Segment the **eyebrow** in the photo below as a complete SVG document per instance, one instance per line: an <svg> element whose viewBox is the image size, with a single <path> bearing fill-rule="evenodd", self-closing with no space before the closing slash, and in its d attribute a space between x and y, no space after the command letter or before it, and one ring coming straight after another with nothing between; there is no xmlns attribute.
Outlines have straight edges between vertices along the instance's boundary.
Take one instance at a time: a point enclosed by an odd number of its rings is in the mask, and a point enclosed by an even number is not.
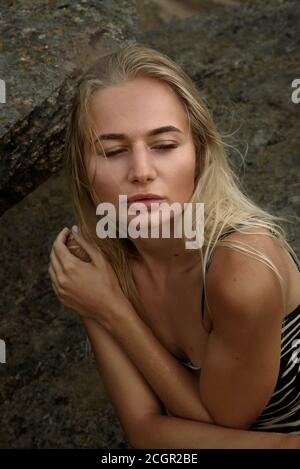
<svg viewBox="0 0 300 469"><path fill-rule="evenodd" d="M151 136L163 133L172 132L176 132L183 133L181 130L171 125L167 126L165 126L150 130L146 135L147 136ZM111 134L107 134L99 135L98 138L104 140L124 140L128 137L124 134L109 133ZM97 140L96 138L95 143Z"/></svg>

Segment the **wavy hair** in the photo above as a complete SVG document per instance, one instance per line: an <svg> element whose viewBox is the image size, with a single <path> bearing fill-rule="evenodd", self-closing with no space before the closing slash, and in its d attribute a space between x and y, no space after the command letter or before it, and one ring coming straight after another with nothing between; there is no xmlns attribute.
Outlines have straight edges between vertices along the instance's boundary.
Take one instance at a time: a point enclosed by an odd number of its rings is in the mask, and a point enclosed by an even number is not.
<svg viewBox="0 0 300 469"><path fill-rule="evenodd" d="M245 233L247 228L258 228L253 234L267 234L260 232L259 228L268 229L268 235L279 240L281 246L286 248L299 266L299 259L287 239L286 232L279 223L280 220L290 222L287 218L272 215L258 206L243 191L239 180L226 153L226 147L232 147L226 143L217 129L207 108L194 83L181 67L161 52L138 43L132 43L101 58L97 63L79 82L75 96L66 136L64 160L65 173L77 222L83 236L101 250L113 267L123 292L131 302L140 316L146 321L145 310L135 284L129 262L130 258L134 258L137 254L134 244L127 238L112 238L100 239L96 234L97 219L93 197L93 188L86 171L85 159L86 143L93 145L95 134L89 112L90 102L95 92L110 86L124 83L136 77L152 77L163 82L173 89L185 107L196 151L196 157L199 169L195 182L194 190L190 200L195 211L195 203L204 203L204 235L203 246L199 249L202 262L203 279L205 295L206 268L216 246L226 246L250 256L264 263L275 272L283 292L283 279L274 263L263 253L245 243L231 240L223 241L218 238L230 229ZM193 229L197 218L193 215Z"/></svg>

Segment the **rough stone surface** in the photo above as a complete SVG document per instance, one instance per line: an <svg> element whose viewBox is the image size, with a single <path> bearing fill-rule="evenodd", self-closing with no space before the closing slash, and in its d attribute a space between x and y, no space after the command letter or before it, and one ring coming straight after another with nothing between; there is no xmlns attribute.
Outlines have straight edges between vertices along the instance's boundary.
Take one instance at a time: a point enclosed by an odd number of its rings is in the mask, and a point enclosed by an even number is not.
<svg viewBox="0 0 300 469"><path fill-rule="evenodd" d="M64 307L55 296L48 275L49 256L53 241L60 230L65 226L71 227L74 223L70 207L71 203L65 188L64 179L60 173L51 178L0 218L0 238L2 247L0 253L0 282L1 286L0 307L0 338L5 339L7 352L7 364L0 364L0 447L31 448L125 448L129 445L101 382L93 356L86 353L86 335L81 322L76 313Z"/></svg>
<svg viewBox="0 0 300 469"><path fill-rule="evenodd" d="M146 31L155 27L169 23L179 18L186 18L197 14L217 12L215 11L229 5L235 6L252 0L172 0L137 0L138 12L138 25L140 31Z"/></svg>
<svg viewBox="0 0 300 469"><path fill-rule="evenodd" d="M113 409L107 399L92 358L85 357L85 333L77 316L59 303L52 290L47 271L51 246L58 232L65 226L71 227L75 221L62 173L58 171L29 195L5 213L0 220L0 282L1 286L0 309L0 336L7 342L7 365L0 365L0 447L37 448L54 447L79 448L124 448L128 446ZM140 35L137 40L165 52L177 61L196 82L223 134L235 133L225 140L243 153L248 149L243 183L249 195L261 205L276 214L294 217L295 222L287 226L290 241L300 256L299 231L300 210L299 105L291 103L291 81L298 77L299 51L299 2L295 0L256 2L244 6L218 9L215 14L196 16L171 23ZM240 161L235 150L230 149L230 157L238 169Z"/></svg>
<svg viewBox="0 0 300 469"><path fill-rule="evenodd" d="M60 168L66 119L69 113L74 87L81 74L102 55L119 45L131 42L136 32L136 9L134 0L125 0L114 2L108 0L76 1L67 3L61 0L48 1L44 0L21 0L14 2L6 2L6 7L0 9L0 78L6 81L6 104L0 104L0 215L37 187Z"/></svg>

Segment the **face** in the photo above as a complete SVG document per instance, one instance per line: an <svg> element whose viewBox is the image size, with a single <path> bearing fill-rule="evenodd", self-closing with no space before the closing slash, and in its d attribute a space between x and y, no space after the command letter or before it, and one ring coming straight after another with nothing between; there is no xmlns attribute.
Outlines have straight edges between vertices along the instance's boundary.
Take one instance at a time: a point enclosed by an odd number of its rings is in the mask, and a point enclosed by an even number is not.
<svg viewBox="0 0 300 469"><path fill-rule="evenodd" d="M185 108L173 90L164 83L150 77L137 77L122 85L115 85L99 91L93 96L90 107L90 115L94 123L96 132L106 152L107 160L102 154L101 148L96 140L96 152L89 150L86 161L88 175L94 189L96 202L111 202L117 209L119 206L119 194L126 194L128 198L137 193L152 193L164 198L168 204L178 202L182 205L189 200L193 192L196 173L196 151L189 128ZM167 130L150 135L151 131L157 128L174 126L174 130ZM128 215L128 222L135 215ZM109 137L108 134L123 134Z"/></svg>

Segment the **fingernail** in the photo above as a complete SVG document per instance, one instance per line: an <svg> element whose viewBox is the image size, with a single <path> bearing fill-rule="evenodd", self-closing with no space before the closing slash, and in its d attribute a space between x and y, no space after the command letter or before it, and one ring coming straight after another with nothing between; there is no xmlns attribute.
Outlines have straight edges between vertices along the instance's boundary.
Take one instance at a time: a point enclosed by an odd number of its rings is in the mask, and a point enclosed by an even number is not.
<svg viewBox="0 0 300 469"><path fill-rule="evenodd" d="M77 234L79 233L79 230L77 225L73 225L75 226L72 226L72 231Z"/></svg>

